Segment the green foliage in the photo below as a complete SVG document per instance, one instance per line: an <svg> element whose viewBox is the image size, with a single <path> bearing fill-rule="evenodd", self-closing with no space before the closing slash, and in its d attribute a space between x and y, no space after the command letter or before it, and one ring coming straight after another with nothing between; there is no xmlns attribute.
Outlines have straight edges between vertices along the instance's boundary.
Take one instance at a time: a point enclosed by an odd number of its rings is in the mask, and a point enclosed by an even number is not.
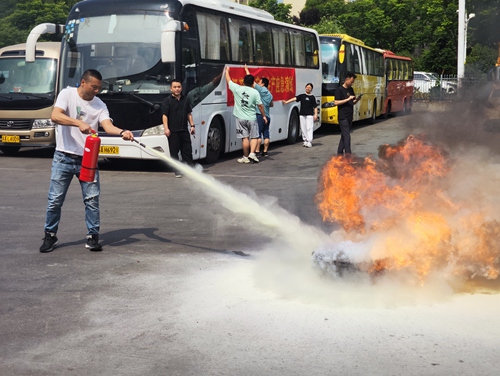
<svg viewBox="0 0 500 376"><path fill-rule="evenodd" d="M70 9L70 5L66 1L34 0L1 0L7 2L10 6L5 11L5 16L0 19L0 34L2 37L0 41L0 47L20 43L24 43L32 28L37 25L43 23L65 23L65 21ZM55 36L44 35L39 40L60 40L61 36ZM72 6L74 1L70 0Z"/></svg>
<svg viewBox="0 0 500 376"><path fill-rule="evenodd" d="M494 66L496 62L497 58L497 50L488 46L485 46L480 44L476 44L472 49L466 60L465 69L466 73L470 74L474 74L477 72L486 72Z"/></svg>
<svg viewBox="0 0 500 376"><path fill-rule="evenodd" d="M338 34L345 33L345 31L343 27L337 19L333 16L329 17L323 17L318 24L313 25L309 26L314 29L320 34Z"/></svg>
<svg viewBox="0 0 500 376"><path fill-rule="evenodd" d="M292 22L291 11L292 6L290 4L278 3L277 0L252 0L249 2L249 6L265 10L273 15L276 20L283 22L290 23Z"/></svg>
<svg viewBox="0 0 500 376"><path fill-rule="evenodd" d="M312 26L321 33L325 33L324 27L339 30L364 41L369 46L390 50L397 54L411 57L414 61L416 70L433 71L445 74L457 73L458 19L457 15L458 1L454 0L359 0L348 2L341 0L307 0L300 19L301 23L309 18L301 17L314 10L321 18L321 22ZM480 52L486 47L493 48L500 40L500 0L467 0L467 9L470 13L475 12L477 16L468 23L468 44L471 52L467 59L468 65L474 63L474 69L486 70L492 67L490 54ZM328 20L334 24L328 24L323 20Z"/></svg>

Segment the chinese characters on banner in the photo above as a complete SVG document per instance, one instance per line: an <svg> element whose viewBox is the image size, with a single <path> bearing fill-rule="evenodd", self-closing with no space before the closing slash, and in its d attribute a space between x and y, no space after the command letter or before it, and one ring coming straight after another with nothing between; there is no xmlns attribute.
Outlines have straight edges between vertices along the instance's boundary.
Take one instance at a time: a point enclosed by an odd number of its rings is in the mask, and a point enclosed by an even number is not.
<svg viewBox="0 0 500 376"><path fill-rule="evenodd" d="M250 73L256 78L256 82L260 77L265 77L269 79L269 85L268 89L272 93L274 102L275 101L292 98L296 95L296 84L295 69L291 68L277 68L264 67L260 68L249 68ZM245 74L245 69L241 68L231 67L230 74L233 81L239 85L244 85L243 81ZM234 106L234 96L227 86L227 106Z"/></svg>

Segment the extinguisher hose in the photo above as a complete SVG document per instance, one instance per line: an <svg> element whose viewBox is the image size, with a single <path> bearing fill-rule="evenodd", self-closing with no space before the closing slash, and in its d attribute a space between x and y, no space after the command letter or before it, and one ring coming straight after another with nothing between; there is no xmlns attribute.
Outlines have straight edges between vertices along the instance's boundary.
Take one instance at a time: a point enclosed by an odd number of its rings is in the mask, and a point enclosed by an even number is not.
<svg viewBox="0 0 500 376"><path fill-rule="evenodd" d="M157 155L163 159L169 160L165 157L165 155L152 148L151 148L140 142L135 139L131 140L136 143L148 151L153 152Z"/></svg>

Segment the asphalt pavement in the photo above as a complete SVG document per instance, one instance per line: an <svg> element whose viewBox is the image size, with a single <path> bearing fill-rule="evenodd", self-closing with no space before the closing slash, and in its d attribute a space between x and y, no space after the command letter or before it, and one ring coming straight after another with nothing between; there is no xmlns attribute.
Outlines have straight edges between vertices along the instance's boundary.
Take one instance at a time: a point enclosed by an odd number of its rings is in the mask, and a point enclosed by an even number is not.
<svg viewBox="0 0 500 376"><path fill-rule="evenodd" d="M374 290L372 286L358 287L317 277L310 259L310 247L338 227L322 221L314 200L321 168L336 151L340 135L336 130L323 127L315 133L313 148L303 148L301 144L272 143L268 156L258 164L238 165L239 152L227 154L216 164L203 166L205 179L187 175L178 180L163 162L111 161L100 162L101 184L101 241L104 251L97 253L85 250L84 210L78 181L73 181L64 204L58 245L52 253L40 254L51 165L52 149L26 149L13 158L0 153L0 222L2 238L0 272L0 376L99 375L497 375L500 319L500 296L496 294L454 294L447 290L422 293L417 289ZM419 104L412 115L379 120L374 125L358 124L352 132L353 150L358 156L377 155L379 145L397 142L428 122L432 113L448 118L442 109Z"/></svg>

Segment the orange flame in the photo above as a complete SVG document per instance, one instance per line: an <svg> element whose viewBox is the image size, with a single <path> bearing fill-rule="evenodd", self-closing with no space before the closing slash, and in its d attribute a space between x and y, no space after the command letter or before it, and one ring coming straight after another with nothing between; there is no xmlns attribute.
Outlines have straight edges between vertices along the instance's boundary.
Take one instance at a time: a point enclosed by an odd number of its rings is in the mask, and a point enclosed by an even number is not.
<svg viewBox="0 0 500 376"><path fill-rule="evenodd" d="M390 270L406 270L416 274L422 283L431 272L439 270L445 273L473 278L479 276L495 280L500 274L500 246L496 244L500 233L500 225L496 220L488 219L467 202L452 200L447 192L447 177L454 166L444 149L426 142L424 136L410 136L395 145L382 145L379 149L379 159L376 161L369 157L363 159L334 157L323 167L315 200L323 220L338 223L346 233L372 239L370 253L372 261L366 271L373 273Z"/></svg>

